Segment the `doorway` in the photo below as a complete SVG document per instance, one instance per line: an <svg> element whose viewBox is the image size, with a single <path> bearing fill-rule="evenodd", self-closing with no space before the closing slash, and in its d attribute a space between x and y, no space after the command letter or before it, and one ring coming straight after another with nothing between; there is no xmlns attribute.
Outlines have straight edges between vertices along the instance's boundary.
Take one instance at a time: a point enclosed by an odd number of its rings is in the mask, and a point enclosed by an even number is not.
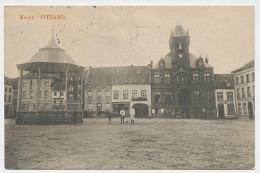
<svg viewBox="0 0 260 173"><path fill-rule="evenodd" d="M135 104L134 106L133 104L133 109L135 109L135 117L138 118L144 118L148 117L148 106L145 104Z"/></svg>
<svg viewBox="0 0 260 173"><path fill-rule="evenodd" d="M250 119L254 119L254 115L252 102L248 102L248 107L249 117Z"/></svg>
<svg viewBox="0 0 260 173"><path fill-rule="evenodd" d="M220 119L224 119L225 117L224 108L224 104L218 104L218 116Z"/></svg>

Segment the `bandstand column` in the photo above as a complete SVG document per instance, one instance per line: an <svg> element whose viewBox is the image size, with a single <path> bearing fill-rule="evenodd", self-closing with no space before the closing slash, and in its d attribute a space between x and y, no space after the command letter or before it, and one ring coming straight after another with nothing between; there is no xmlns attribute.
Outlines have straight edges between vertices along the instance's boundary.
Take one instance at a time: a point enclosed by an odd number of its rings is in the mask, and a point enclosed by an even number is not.
<svg viewBox="0 0 260 173"><path fill-rule="evenodd" d="M65 105L65 111L67 111L68 99L67 95L68 89L68 75L69 67L66 67L65 76L65 100L66 98Z"/></svg>
<svg viewBox="0 0 260 173"><path fill-rule="evenodd" d="M18 93L17 106L17 112L21 111L20 110L20 105L22 101L22 91L23 77L23 70L24 69L20 70L20 77L18 89Z"/></svg>
<svg viewBox="0 0 260 173"><path fill-rule="evenodd" d="M36 103L36 107L38 111L40 107L40 105L39 107L40 93L41 78L41 71L40 64L38 64L38 76L37 83L38 81L37 88L37 92Z"/></svg>

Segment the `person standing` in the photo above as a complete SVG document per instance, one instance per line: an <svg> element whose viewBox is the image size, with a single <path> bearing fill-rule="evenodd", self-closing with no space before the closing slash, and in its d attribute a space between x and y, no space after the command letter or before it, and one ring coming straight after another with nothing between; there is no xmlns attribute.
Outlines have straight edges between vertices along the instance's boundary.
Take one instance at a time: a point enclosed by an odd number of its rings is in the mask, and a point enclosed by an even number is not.
<svg viewBox="0 0 260 173"><path fill-rule="evenodd" d="M108 124L113 124L111 122L112 116L113 115L109 112L107 113L108 119Z"/></svg>
<svg viewBox="0 0 260 173"><path fill-rule="evenodd" d="M124 124L125 110L122 108L120 111L121 120L121 124Z"/></svg>
<svg viewBox="0 0 260 173"><path fill-rule="evenodd" d="M131 124L134 124L135 113L135 109L131 108L133 109L130 109L130 112Z"/></svg>

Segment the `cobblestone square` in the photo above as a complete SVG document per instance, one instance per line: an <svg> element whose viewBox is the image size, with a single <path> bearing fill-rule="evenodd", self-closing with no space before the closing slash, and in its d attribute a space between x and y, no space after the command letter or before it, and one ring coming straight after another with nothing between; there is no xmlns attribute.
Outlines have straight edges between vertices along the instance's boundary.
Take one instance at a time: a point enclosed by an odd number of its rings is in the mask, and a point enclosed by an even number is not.
<svg viewBox="0 0 260 173"><path fill-rule="evenodd" d="M101 119L84 119L83 124L73 125L15 125L14 120L5 120L5 164L7 169L225 169L253 169L255 164L254 125L254 121L247 119L221 120L200 120L178 119L136 119L136 124L126 124L120 125L120 119L112 119L112 124L107 124L107 119L99 118Z"/></svg>

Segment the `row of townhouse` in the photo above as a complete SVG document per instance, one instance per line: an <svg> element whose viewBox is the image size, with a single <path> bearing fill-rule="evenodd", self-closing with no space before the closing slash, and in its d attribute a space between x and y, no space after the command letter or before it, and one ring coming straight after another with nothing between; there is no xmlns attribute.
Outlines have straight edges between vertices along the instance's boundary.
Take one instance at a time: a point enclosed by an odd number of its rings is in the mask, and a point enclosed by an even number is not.
<svg viewBox="0 0 260 173"><path fill-rule="evenodd" d="M200 56L198 57L189 52L190 40L189 31L185 31L181 25L177 25L171 34L169 40L169 46L170 52L164 57L162 57L154 66L152 61L146 66L99 67L91 67L83 72L82 74L78 71L73 70L67 74L61 73L42 73L39 82L37 72L31 71L22 75L23 78L21 86L21 102L19 110L30 111L41 110L65 110L65 104L68 111L77 109L74 105L82 107L87 114L101 115L102 113L109 112L118 114L121 109L125 109L128 112L130 108L134 108L136 113L136 117L164 117L183 118L204 119L227 118L236 118L237 114L254 118L254 60L229 74L214 74L214 69L209 63L209 58ZM16 106L12 85L6 83L5 88L5 112L9 112L10 103ZM53 36L47 46L39 51L36 55L41 54L43 50L48 52L49 50L62 51L56 43ZM63 62L69 56L65 55L60 57L59 62ZM70 62L74 62L70 58Z"/></svg>

